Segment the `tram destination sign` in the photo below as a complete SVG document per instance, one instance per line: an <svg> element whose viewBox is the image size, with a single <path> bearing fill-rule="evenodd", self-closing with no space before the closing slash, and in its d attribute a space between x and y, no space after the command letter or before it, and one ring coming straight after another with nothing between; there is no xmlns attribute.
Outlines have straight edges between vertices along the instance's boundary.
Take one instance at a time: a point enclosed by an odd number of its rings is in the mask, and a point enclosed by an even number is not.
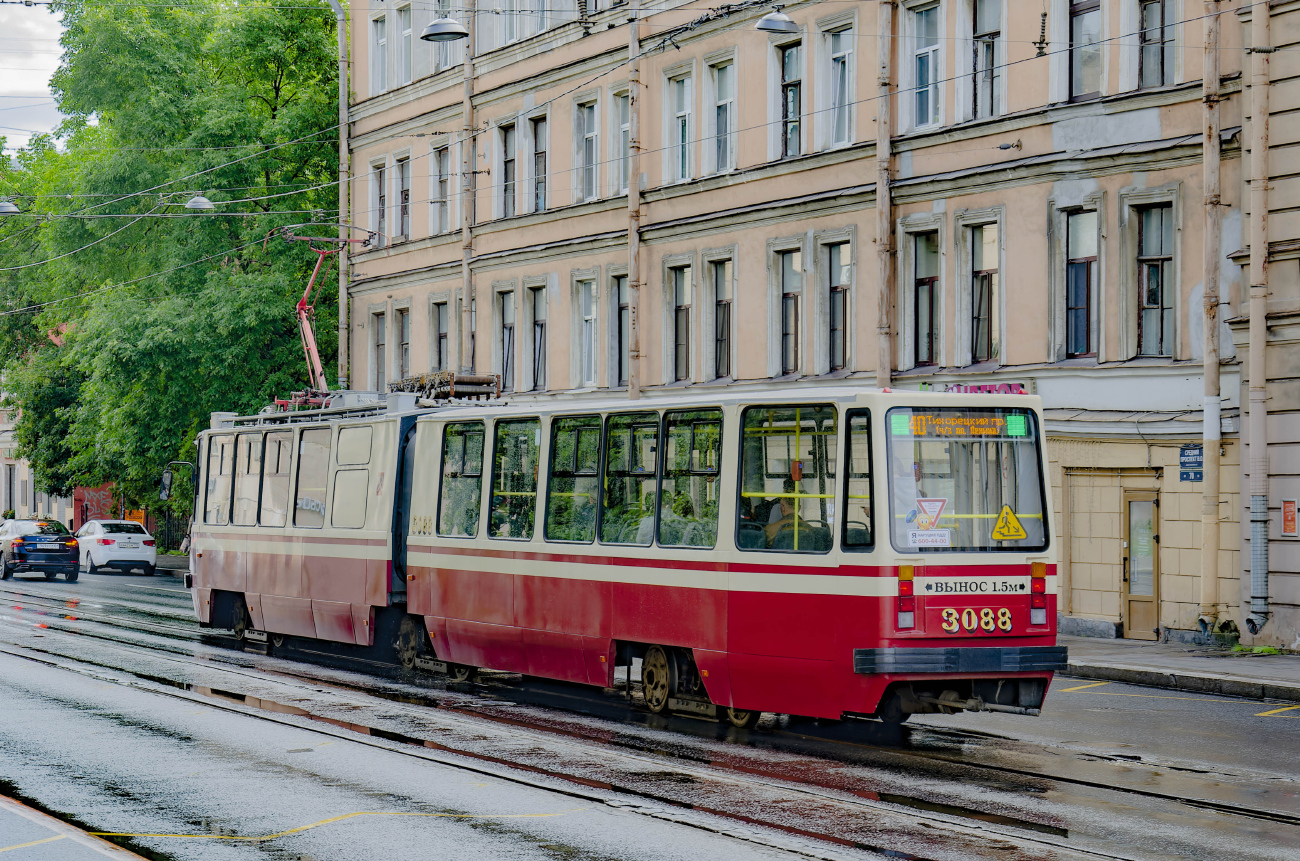
<svg viewBox="0 0 1300 861"><path fill-rule="evenodd" d="M975 410L941 410L929 411L913 410L911 414L896 412L890 414L890 434L896 436L910 436L926 438L1025 437L1029 435L1028 415L1021 413L1000 414L991 411Z"/></svg>

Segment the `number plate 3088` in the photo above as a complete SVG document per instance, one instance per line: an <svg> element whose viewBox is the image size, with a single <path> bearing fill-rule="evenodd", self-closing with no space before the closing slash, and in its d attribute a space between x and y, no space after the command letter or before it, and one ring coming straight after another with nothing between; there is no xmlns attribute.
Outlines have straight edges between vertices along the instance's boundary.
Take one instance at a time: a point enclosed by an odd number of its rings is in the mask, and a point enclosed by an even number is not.
<svg viewBox="0 0 1300 861"><path fill-rule="evenodd" d="M940 612L940 628L949 634L968 633L1009 633L1012 629L1012 612L1008 607L992 608L967 608L962 609L956 608L943 608Z"/></svg>

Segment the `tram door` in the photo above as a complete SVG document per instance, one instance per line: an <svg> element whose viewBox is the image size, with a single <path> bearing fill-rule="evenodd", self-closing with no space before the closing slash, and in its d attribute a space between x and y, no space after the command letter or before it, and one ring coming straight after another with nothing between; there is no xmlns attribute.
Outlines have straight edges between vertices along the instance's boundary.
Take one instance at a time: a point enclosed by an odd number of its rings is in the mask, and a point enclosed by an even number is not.
<svg viewBox="0 0 1300 861"><path fill-rule="evenodd" d="M1158 495L1153 492L1126 492L1124 500L1123 579L1121 595L1124 619L1124 636L1128 638L1154 640L1158 638L1159 618L1159 507Z"/></svg>

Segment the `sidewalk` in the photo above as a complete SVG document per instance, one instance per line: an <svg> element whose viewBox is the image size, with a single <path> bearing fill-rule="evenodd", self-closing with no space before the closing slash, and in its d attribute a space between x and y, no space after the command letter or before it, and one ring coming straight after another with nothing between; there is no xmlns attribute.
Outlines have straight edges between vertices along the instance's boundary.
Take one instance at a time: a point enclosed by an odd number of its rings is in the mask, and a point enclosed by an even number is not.
<svg viewBox="0 0 1300 861"><path fill-rule="evenodd" d="M189 556L183 556L165 555L159 554L157 557L156 569L172 571L183 572L189 570Z"/></svg>
<svg viewBox="0 0 1300 861"><path fill-rule="evenodd" d="M1118 639L1060 636L1057 641L1069 649L1069 670L1063 674L1072 677L1113 681L1203 693L1259 699L1273 699L1300 702L1300 655L1256 655L1203 646Z"/></svg>
<svg viewBox="0 0 1300 861"><path fill-rule="evenodd" d="M0 853L17 852L15 859L20 857L25 861L89 861L106 856L124 861L145 861L141 856L76 828L14 800L0 796Z"/></svg>

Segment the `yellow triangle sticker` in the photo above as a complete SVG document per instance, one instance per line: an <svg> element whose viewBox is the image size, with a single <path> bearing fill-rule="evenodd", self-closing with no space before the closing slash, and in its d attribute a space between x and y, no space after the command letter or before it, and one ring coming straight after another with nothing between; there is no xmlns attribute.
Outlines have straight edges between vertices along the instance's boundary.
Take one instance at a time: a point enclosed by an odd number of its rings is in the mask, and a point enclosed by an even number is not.
<svg viewBox="0 0 1300 861"><path fill-rule="evenodd" d="M1027 534L1023 527L1008 505L1004 505L1002 508L992 532L992 538L999 541L1014 540L1019 540L1027 538Z"/></svg>

